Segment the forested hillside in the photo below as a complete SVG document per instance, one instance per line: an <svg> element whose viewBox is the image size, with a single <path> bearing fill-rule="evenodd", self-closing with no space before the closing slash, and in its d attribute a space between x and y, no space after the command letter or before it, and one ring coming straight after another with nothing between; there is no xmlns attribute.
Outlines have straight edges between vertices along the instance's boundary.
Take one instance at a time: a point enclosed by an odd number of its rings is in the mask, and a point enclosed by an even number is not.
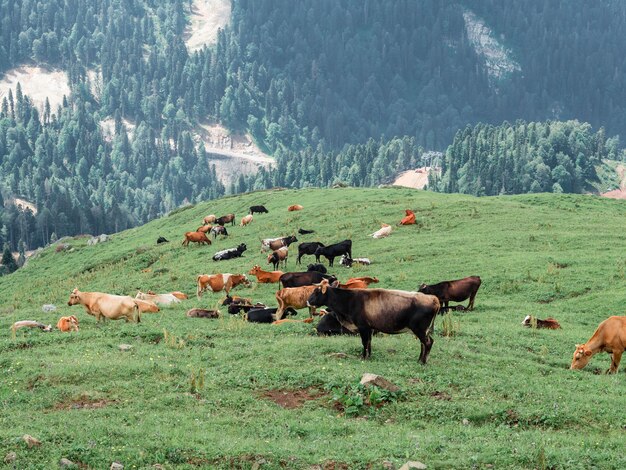
<svg viewBox="0 0 626 470"><path fill-rule="evenodd" d="M6 201L17 195L36 204L37 216L9 207L3 212L0 242L8 241L14 251L21 240L28 249L46 243L50 237L83 232L111 232L144 222L184 203L252 189L280 186L331 185L340 181L354 185L373 185L390 180L396 172L421 164L422 149L445 149L458 131L469 124L578 119L615 136L625 127L626 93L621 79L626 71L625 48L626 4L620 1L546 0L498 1L451 0L395 1L349 0L341 3L328 0L233 0L230 25L219 32L216 45L190 53L183 40L192 2L188 0L104 0L97 2L70 0L0 0L0 73L24 64L34 63L66 70L71 90L60 108L37 107L20 92L2 97L0 112L0 192ZM275 169L221 183L211 165L211 157L197 141L197 124L217 121L232 129L247 131L276 159ZM103 138L102 122L114 122L113 138Z"/></svg>

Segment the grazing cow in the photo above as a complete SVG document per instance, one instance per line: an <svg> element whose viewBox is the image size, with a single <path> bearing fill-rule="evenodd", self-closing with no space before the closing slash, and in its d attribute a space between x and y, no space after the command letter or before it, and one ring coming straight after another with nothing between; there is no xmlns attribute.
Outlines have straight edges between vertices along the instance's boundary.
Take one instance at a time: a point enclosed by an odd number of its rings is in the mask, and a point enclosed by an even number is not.
<svg viewBox="0 0 626 470"><path fill-rule="evenodd" d="M194 308L186 311L186 316L192 318L219 318L220 314L219 310L210 310L198 308Z"/></svg>
<svg viewBox="0 0 626 470"><path fill-rule="evenodd" d="M310 316L311 317L315 314L316 306L310 305L307 302L312 293L318 286L313 285L290 288L283 288L276 293L276 299L278 303L278 309L276 313L276 320L280 320L283 318L283 314L287 307L291 307L295 309L300 309L308 307Z"/></svg>
<svg viewBox="0 0 626 470"><path fill-rule="evenodd" d="M115 295L97 292L80 292L76 287L70 295L68 302L69 306L80 304L84 306L88 314L96 317L97 322L104 318L114 319L125 318L127 322L131 320L139 322L141 317L138 305L132 297Z"/></svg>
<svg viewBox="0 0 626 470"><path fill-rule="evenodd" d="M156 243L159 244L165 243L169 242L165 237L159 236Z"/></svg>
<svg viewBox="0 0 626 470"><path fill-rule="evenodd" d="M308 230L300 228L298 231L298 233L302 235L315 233L315 231L313 230Z"/></svg>
<svg viewBox="0 0 626 470"><path fill-rule="evenodd" d="M347 267L351 267L354 265L352 264L357 264L369 266L371 262L369 258L351 258L343 254L340 260L340 265L342 265Z"/></svg>
<svg viewBox="0 0 626 470"><path fill-rule="evenodd" d="M256 308L248 311L245 316L244 319L250 322L261 323L272 323L275 321L276 315L278 308ZM284 316L297 315L297 311L290 307L289 307L284 311Z"/></svg>
<svg viewBox="0 0 626 470"><path fill-rule="evenodd" d="M288 257L288 247L284 246L272 252L268 257L268 264L272 263L275 270L276 270L281 262L286 269Z"/></svg>
<svg viewBox="0 0 626 470"><path fill-rule="evenodd" d="M257 213L268 213L269 211L262 205L256 205L250 207L249 214L252 215L256 212Z"/></svg>
<svg viewBox="0 0 626 470"><path fill-rule="evenodd" d="M211 214L203 218L203 224L205 225L215 223L216 219L217 219L215 215Z"/></svg>
<svg viewBox="0 0 626 470"><path fill-rule="evenodd" d="M432 285L422 284L419 289L419 292L437 296L442 306L447 310L449 301L461 302L469 298L467 310L473 310L475 296L481 284L481 280L479 276L471 276L459 280L445 281Z"/></svg>
<svg viewBox="0 0 626 470"><path fill-rule="evenodd" d="M228 296L231 289L242 284L246 286L250 286L250 282L244 274L240 274L222 273L223 274L203 275L197 275L197 297L199 300L205 290L209 289L213 292L218 292L224 290Z"/></svg>
<svg viewBox="0 0 626 470"><path fill-rule="evenodd" d="M298 256L296 264L301 264L301 260L302 256L307 255L314 255L316 256L316 260L319 264L319 255L316 255L316 251L319 247L324 247L325 245L320 242L306 242L298 244Z"/></svg>
<svg viewBox="0 0 626 470"><path fill-rule="evenodd" d="M139 291L134 298L147 301L165 306L169 306L175 304L182 302L179 298L171 293L158 294L150 293L146 293Z"/></svg>
<svg viewBox="0 0 626 470"><path fill-rule="evenodd" d="M319 262L319 257L322 256L326 257L329 262L329 266L333 266L335 257L340 256L346 254L350 259L352 256L352 240L346 239L341 242L326 246L327 247L318 247L315 253L316 258Z"/></svg>
<svg viewBox="0 0 626 470"><path fill-rule="evenodd" d="M289 206L287 210L290 211L298 211L303 209L304 207L302 205L296 204L297 205L293 205Z"/></svg>
<svg viewBox="0 0 626 470"><path fill-rule="evenodd" d="M215 255L211 258L215 261L229 260L234 258L241 257L243 253L247 249L246 245L243 243L234 248L228 249L220 251L214 254Z"/></svg>
<svg viewBox="0 0 626 470"><path fill-rule="evenodd" d="M354 332L358 331L361 337L363 347L362 358L371 357L371 341L373 331L379 331L383 333L395 334L410 330L417 336L421 343L420 361L425 364L433 343L431 335L432 326L440 307L439 300L434 296L411 292L397 290L373 289L350 290L333 287L326 281L322 281L315 289L308 300L308 304L315 307L328 306L335 314L337 318L344 327Z"/></svg>
<svg viewBox="0 0 626 470"><path fill-rule="evenodd" d="M197 232L207 233L211 230L213 226L211 224L208 224L201 226L196 229Z"/></svg>
<svg viewBox="0 0 626 470"><path fill-rule="evenodd" d="M223 226L227 223L231 223L231 225L235 226L235 215L231 213L220 217L215 220L215 224Z"/></svg>
<svg viewBox="0 0 626 470"><path fill-rule="evenodd" d="M307 271L316 271L326 275L327 272L327 268L322 264L316 263L318 264L309 264L307 267Z"/></svg>
<svg viewBox="0 0 626 470"><path fill-rule="evenodd" d="M255 265L249 272L248 274L256 276L258 283L278 283L280 278L284 273L281 271L270 271L272 272L262 270L259 265Z"/></svg>
<svg viewBox="0 0 626 470"><path fill-rule="evenodd" d="M211 243L206 234L202 232L185 232L185 238L182 243L183 246L188 246L190 242L194 242L200 244L206 243L204 244L210 245Z"/></svg>
<svg viewBox="0 0 626 470"><path fill-rule="evenodd" d="M335 335L355 335L358 333L356 331L352 331L348 329L341 325L334 312L330 311L323 315L318 323L316 328L318 335L324 335L328 336Z"/></svg>
<svg viewBox="0 0 626 470"><path fill-rule="evenodd" d="M135 298L135 302L137 305L141 313L156 313L160 311L159 307L153 302L151 301Z"/></svg>
<svg viewBox="0 0 626 470"><path fill-rule="evenodd" d="M217 226L212 227L210 231L214 238L214 240L216 239L218 235L228 236L228 233L225 227L220 225L215 225Z"/></svg>
<svg viewBox="0 0 626 470"><path fill-rule="evenodd" d="M402 218L399 224L400 225L411 225L416 223L416 217L413 211L412 211L408 209L405 211L406 217Z"/></svg>
<svg viewBox="0 0 626 470"><path fill-rule="evenodd" d="M56 325L57 329L63 332L71 332L75 331L75 332L79 331L79 322L76 316L64 316L59 319Z"/></svg>
<svg viewBox="0 0 626 470"><path fill-rule="evenodd" d="M334 282L337 277L325 274L315 271L309 271L305 272L292 272L283 274L280 278L280 282L284 288L306 286L318 283L325 279Z"/></svg>
<svg viewBox="0 0 626 470"><path fill-rule="evenodd" d="M593 355L599 352L605 352L612 354L610 368L605 372L608 374L616 373L623 353L626 349L626 316L612 316L600 323L593 335L587 342L576 347L570 369L581 369L585 367Z"/></svg>
<svg viewBox="0 0 626 470"><path fill-rule="evenodd" d="M339 284L339 288L350 289L363 289L368 287L372 283L377 283L380 281L374 277L359 277L357 278L352 278L347 281L343 284Z"/></svg>
<svg viewBox="0 0 626 470"><path fill-rule="evenodd" d="M249 215L244 216L241 220L240 226L242 227L245 226L249 225L253 220L253 215L249 214Z"/></svg>
<svg viewBox="0 0 626 470"><path fill-rule="evenodd" d="M388 237L391 233L392 231L392 227L388 224L384 223L382 224L381 225L381 229L369 235L376 239Z"/></svg>
<svg viewBox="0 0 626 470"><path fill-rule="evenodd" d="M560 329L561 327L559 323L555 318L549 317L544 320L539 319L534 317L530 315L527 315L521 324L527 327L532 327L534 321L537 329Z"/></svg>

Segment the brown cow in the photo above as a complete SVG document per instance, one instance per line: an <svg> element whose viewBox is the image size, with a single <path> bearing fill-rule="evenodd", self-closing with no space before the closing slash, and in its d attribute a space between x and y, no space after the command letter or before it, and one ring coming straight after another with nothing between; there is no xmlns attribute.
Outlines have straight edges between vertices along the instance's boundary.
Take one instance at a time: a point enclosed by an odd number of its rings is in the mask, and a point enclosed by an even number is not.
<svg viewBox="0 0 626 470"><path fill-rule="evenodd" d="M284 273L281 271L265 271L261 269L259 265L255 265L249 272L248 274L256 276L259 283L278 283L280 278Z"/></svg>
<svg viewBox="0 0 626 470"><path fill-rule="evenodd" d="M215 224L223 226L227 223L231 223L231 225L235 225L235 215L231 213L220 217L215 220Z"/></svg>
<svg viewBox="0 0 626 470"><path fill-rule="evenodd" d="M298 211L303 209L304 207L302 205L296 204L297 205L292 205L288 207L288 211Z"/></svg>
<svg viewBox="0 0 626 470"><path fill-rule="evenodd" d="M208 233L212 228L213 227L211 224L207 224L201 226L196 229L196 232Z"/></svg>
<svg viewBox="0 0 626 470"><path fill-rule="evenodd" d="M203 223L205 225L210 224L215 222L217 218L215 215L212 214L205 217L204 216Z"/></svg>
<svg viewBox="0 0 626 470"><path fill-rule="evenodd" d="M182 300L188 299L187 293L186 295L185 293L178 291L173 291L175 292L171 292L170 294L179 299ZM156 292L149 290L148 289L147 294L154 295L156 295Z"/></svg>
<svg viewBox="0 0 626 470"><path fill-rule="evenodd" d="M135 301L138 306L140 312L145 313L156 313L160 311L159 307L153 302L148 300L144 300L139 298L135 298Z"/></svg>
<svg viewBox="0 0 626 470"><path fill-rule="evenodd" d="M377 278L370 277L366 277L354 278L349 279L345 284L339 284L338 288L349 289L364 289L368 287L370 283L377 283L379 282Z"/></svg>
<svg viewBox="0 0 626 470"><path fill-rule="evenodd" d="M276 293L276 299L278 303L278 309L276 313L276 320L281 320L285 311L289 306L297 310L307 307L309 308L309 313L311 317L315 314L316 307L307 305L308 299L317 286L313 285L307 286L289 288L283 288Z"/></svg>
<svg viewBox="0 0 626 470"><path fill-rule="evenodd" d="M72 315L73 316L64 316L59 319L56 326L60 331L65 332L79 331L79 322L76 317Z"/></svg>
<svg viewBox="0 0 626 470"><path fill-rule="evenodd" d="M199 300L205 290L209 289L213 292L218 292L224 290L228 296L231 289L241 284L249 286L250 282L244 274L240 274L222 273L223 274L203 275L197 275L197 297Z"/></svg>
<svg viewBox="0 0 626 470"><path fill-rule="evenodd" d="M240 226L242 227L245 226L249 225L253 220L253 215L249 214L249 215L244 216L241 220Z"/></svg>
<svg viewBox="0 0 626 470"><path fill-rule="evenodd" d="M626 316L612 316L600 323L600 324L590 339L585 344L577 345L573 357L570 369L581 369L585 367L593 355L603 351L612 354L610 368L605 372L609 374L616 373L623 353L626 349Z"/></svg>
<svg viewBox="0 0 626 470"><path fill-rule="evenodd" d="M198 308L194 308L187 311L186 316L193 318L219 318L220 314L219 310L210 310Z"/></svg>
<svg viewBox="0 0 626 470"><path fill-rule="evenodd" d="M207 245L211 245L211 241L207 237L206 233L200 232L185 232L185 238L182 243L183 246L188 246L189 242L193 242L201 244L206 243Z"/></svg>
<svg viewBox="0 0 626 470"><path fill-rule="evenodd" d="M267 258L268 264L273 264L275 271L279 265L282 261L284 267L288 266L287 265L288 253L288 247L284 246L272 252Z"/></svg>
<svg viewBox="0 0 626 470"><path fill-rule="evenodd" d="M360 277L350 278L347 282L346 280L346 284L359 281L364 283L368 285L372 283L377 283L379 282L378 278L374 277L366 276L362 276L364 277Z"/></svg>
<svg viewBox="0 0 626 470"><path fill-rule="evenodd" d="M407 209L406 211L405 209L406 216L401 220L399 225L411 225L416 223L416 217L413 211Z"/></svg>
<svg viewBox="0 0 626 470"><path fill-rule="evenodd" d="M445 281L432 285L422 284L419 289L419 292L437 296L442 306L442 313L447 310L449 301L461 302L465 300L469 297L469 302L466 310L473 310L475 296L481 284L481 280L479 276L471 276L459 280Z"/></svg>
<svg viewBox="0 0 626 470"><path fill-rule="evenodd" d="M132 297L115 295L98 292L81 292L76 288L72 291L67 305L83 304L88 314L96 317L97 323L103 318L115 319L125 318L127 322L130 320L140 322L140 311L138 305Z"/></svg>
<svg viewBox="0 0 626 470"><path fill-rule="evenodd" d="M559 323L555 318L549 317L544 320L535 317L530 315L527 315L521 324L527 327L532 327L534 322L537 329L560 329L561 327Z"/></svg>

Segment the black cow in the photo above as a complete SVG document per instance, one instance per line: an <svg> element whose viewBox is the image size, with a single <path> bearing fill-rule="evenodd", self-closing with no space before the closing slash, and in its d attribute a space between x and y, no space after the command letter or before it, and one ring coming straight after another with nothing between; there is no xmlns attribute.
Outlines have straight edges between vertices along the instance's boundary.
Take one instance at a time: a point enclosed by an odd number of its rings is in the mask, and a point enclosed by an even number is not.
<svg viewBox="0 0 626 470"><path fill-rule="evenodd" d="M228 236L229 235L225 227L221 225L216 225L211 228L210 233L213 234L214 239L216 239L218 235Z"/></svg>
<svg viewBox="0 0 626 470"><path fill-rule="evenodd" d="M328 311L319 321L316 328L318 335L324 335L328 336L335 335L354 335L358 333L356 331L352 331L342 326L333 311Z"/></svg>
<svg viewBox="0 0 626 470"><path fill-rule="evenodd" d="M238 314L242 311L245 313L253 309L262 309L267 307L265 304L259 303L253 305L248 303L233 302L229 305L227 309L229 314L233 315Z"/></svg>
<svg viewBox="0 0 626 470"><path fill-rule="evenodd" d="M318 264L309 264L307 268L307 271L315 271L325 274L328 272L326 267L322 264Z"/></svg>
<svg viewBox="0 0 626 470"><path fill-rule="evenodd" d="M314 254L319 262L319 256L323 256L327 258L329 262L329 266L333 266L335 257L347 254L348 258L352 258L352 241L347 239L341 242L323 247L318 247Z"/></svg>
<svg viewBox="0 0 626 470"><path fill-rule="evenodd" d="M469 298L467 310L473 310L475 296L481 284L481 280L479 276L472 276L461 279L441 282L433 285L422 284L419 289L419 292L437 296L443 308L447 311L449 301L461 302Z"/></svg>
<svg viewBox="0 0 626 470"><path fill-rule="evenodd" d="M283 274L279 279L284 288L291 287L298 287L316 284L326 279L332 282L336 280L336 276L331 276L314 271L309 271L305 272L292 272Z"/></svg>
<svg viewBox="0 0 626 470"><path fill-rule="evenodd" d="M249 212L250 214L259 213L268 213L269 211L262 205L256 205L250 207Z"/></svg>
<svg viewBox="0 0 626 470"><path fill-rule="evenodd" d="M249 310L246 316L247 321L251 322L262 323L272 323L275 319L275 315L278 308L260 308L258 309L253 309ZM289 306L285 311L283 315L297 315L297 311Z"/></svg>
<svg viewBox="0 0 626 470"><path fill-rule="evenodd" d="M309 305L315 307L327 306L333 311L344 328L360 333L363 347L363 358L371 357L371 340L373 331L379 331L383 333L395 334L410 330L417 336L421 343L420 361L425 364L433 342L431 335L432 327L436 316L440 308L439 300L434 296L404 291L380 289L343 289L331 286L328 281L322 281L319 287L314 290L308 300Z"/></svg>
<svg viewBox="0 0 626 470"><path fill-rule="evenodd" d="M318 242L303 242L298 245L298 256L296 264L301 264L301 257L305 255L315 255L316 257L316 262L319 263L319 255L316 255L316 251L318 248L326 246L322 243Z"/></svg>
<svg viewBox="0 0 626 470"><path fill-rule="evenodd" d="M313 230L307 230L300 228L298 231L298 233L302 235L315 233L315 231Z"/></svg>
<svg viewBox="0 0 626 470"><path fill-rule="evenodd" d="M247 249L246 245L243 243L238 246L238 247L220 251L214 254L215 255L211 258L215 261L227 260L234 258L241 257L243 253Z"/></svg>
<svg viewBox="0 0 626 470"><path fill-rule="evenodd" d="M165 237L159 236L156 243L159 244L165 243L169 242Z"/></svg>

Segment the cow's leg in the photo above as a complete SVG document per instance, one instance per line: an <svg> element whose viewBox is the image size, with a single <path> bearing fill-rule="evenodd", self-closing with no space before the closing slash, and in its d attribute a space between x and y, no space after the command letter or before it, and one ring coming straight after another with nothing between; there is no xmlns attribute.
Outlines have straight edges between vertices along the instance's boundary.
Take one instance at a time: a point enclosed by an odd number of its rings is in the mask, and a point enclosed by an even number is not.
<svg viewBox="0 0 626 470"><path fill-rule="evenodd" d="M469 303L466 309L469 310L473 310L474 306L474 300L477 292L473 292L470 296Z"/></svg>
<svg viewBox="0 0 626 470"><path fill-rule="evenodd" d="M332 267L334 263L334 257L330 257L329 259L328 257L329 263L329 267Z"/></svg>
<svg viewBox="0 0 626 470"><path fill-rule="evenodd" d="M372 330L367 327L359 327L359 333L361 337L363 347L362 358L366 359L371 356L371 348Z"/></svg>
<svg viewBox="0 0 626 470"><path fill-rule="evenodd" d="M278 303L278 307L276 312L275 315L276 320L281 320L283 315L284 307L284 302L281 298L277 296L276 299Z"/></svg>
<svg viewBox="0 0 626 470"><path fill-rule="evenodd" d="M434 341L430 335L429 336L423 328L417 327L412 330L417 337L421 343L421 349L420 353L419 360L422 364L426 364L427 358L432 347Z"/></svg>
<svg viewBox="0 0 626 470"><path fill-rule="evenodd" d="M606 372L610 374L616 373L620 363L621 358L623 351L615 351L612 353L611 360L611 364L610 369Z"/></svg>

